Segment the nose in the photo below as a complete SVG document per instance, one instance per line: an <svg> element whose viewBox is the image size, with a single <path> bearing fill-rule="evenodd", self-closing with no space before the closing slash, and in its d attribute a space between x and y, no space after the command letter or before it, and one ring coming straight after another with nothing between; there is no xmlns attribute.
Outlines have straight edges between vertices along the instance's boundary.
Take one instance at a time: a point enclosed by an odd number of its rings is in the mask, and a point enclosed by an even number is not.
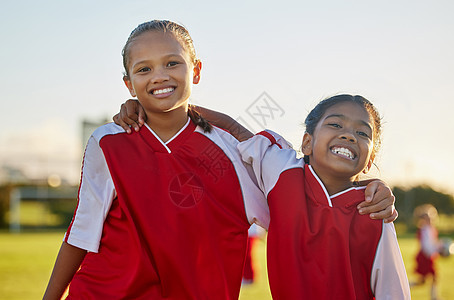
<svg viewBox="0 0 454 300"><path fill-rule="evenodd" d="M152 83L161 83L166 81L170 79L170 78L165 69L163 68L158 68L156 69L155 69L150 80L151 80Z"/></svg>
<svg viewBox="0 0 454 300"><path fill-rule="evenodd" d="M355 136L352 132L348 131L344 131L340 136L340 139L345 140L346 140L353 143L357 141L356 137Z"/></svg>

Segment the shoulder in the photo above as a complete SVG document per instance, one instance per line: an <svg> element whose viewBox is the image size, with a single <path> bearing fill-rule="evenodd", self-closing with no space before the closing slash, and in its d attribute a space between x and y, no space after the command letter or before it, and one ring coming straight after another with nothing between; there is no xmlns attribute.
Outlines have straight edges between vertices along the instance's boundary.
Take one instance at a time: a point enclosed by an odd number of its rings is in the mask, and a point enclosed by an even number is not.
<svg viewBox="0 0 454 300"><path fill-rule="evenodd" d="M225 130L220 128L213 125L211 132L205 134L208 136L217 136L225 141L236 145L237 144L240 142L229 132Z"/></svg>
<svg viewBox="0 0 454 300"><path fill-rule="evenodd" d="M239 143L239 141L232 135L227 131L213 125L212 131L208 132L204 132L204 131L199 125L194 131L204 136L213 143L217 145L222 148L235 148L236 150L236 147Z"/></svg>
<svg viewBox="0 0 454 300"><path fill-rule="evenodd" d="M114 123L108 123L99 127L93 132L92 136L95 140L99 142L102 138L108 135L113 135L121 133L125 133L125 131L121 126L117 125Z"/></svg>
<svg viewBox="0 0 454 300"><path fill-rule="evenodd" d="M271 130L264 130L255 135L255 136L259 138L261 137L267 139L271 144L272 145L276 145L281 149L285 149L294 150L292 144L279 134Z"/></svg>

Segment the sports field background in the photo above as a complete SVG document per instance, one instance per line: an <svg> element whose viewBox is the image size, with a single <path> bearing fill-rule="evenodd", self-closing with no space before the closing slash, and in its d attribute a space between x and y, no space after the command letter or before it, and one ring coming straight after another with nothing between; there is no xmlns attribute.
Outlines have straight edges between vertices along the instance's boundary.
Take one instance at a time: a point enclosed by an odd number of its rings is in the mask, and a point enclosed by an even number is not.
<svg viewBox="0 0 454 300"><path fill-rule="evenodd" d="M0 231L0 300L8 300L41 299L45 288L63 236L63 232L39 233L30 233L12 234ZM254 264L257 273L255 283L243 287L240 296L240 300L264 300L271 299L266 278L265 240L258 240L253 250ZM446 258L438 258L437 265L439 276L439 293L442 300L454 299L454 256ZM412 272L414 265L414 257L417 251L417 242L414 237L403 235L399 240L410 282L415 278ZM429 294L430 286L426 285L412 288L412 299L430 299Z"/></svg>

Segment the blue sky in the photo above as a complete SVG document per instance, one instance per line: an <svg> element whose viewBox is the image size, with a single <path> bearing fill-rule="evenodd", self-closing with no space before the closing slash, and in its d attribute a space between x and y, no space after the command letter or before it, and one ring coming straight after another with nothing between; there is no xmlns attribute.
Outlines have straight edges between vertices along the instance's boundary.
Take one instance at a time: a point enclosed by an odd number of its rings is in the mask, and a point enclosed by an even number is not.
<svg viewBox="0 0 454 300"><path fill-rule="evenodd" d="M454 192L454 161L452 157L454 124L452 120L454 83L454 20L451 15L454 10L454 1L273 1L270 5L265 1L231 1L219 4L213 1L13 1L3 4L0 12L1 64L0 98L2 103L0 114L0 165L21 168L30 177L46 176L55 173L77 184L82 154L81 123L83 119L95 120L112 117L129 95L122 81L121 49L131 30L140 23L153 19L169 19L185 25L192 35L198 55L203 63L201 83L193 88L192 103L223 111L244 122L257 132L263 128L250 114L260 101L263 91L284 113L268 118L266 126L282 134L298 147L304 130L301 125L308 111L321 99L339 93L361 94L373 102L382 114L384 123L383 144L377 161L380 171L373 173L394 184L427 183L446 191Z"/></svg>

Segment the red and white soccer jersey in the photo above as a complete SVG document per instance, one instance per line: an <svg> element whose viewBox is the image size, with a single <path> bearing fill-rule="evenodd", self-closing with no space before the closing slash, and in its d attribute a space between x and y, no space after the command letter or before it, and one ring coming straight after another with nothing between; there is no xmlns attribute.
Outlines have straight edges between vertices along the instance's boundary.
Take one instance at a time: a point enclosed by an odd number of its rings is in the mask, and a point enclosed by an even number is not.
<svg viewBox="0 0 454 300"><path fill-rule="evenodd" d="M238 143L228 132L215 128L208 134L189 120L183 129L166 143L162 142L147 125L138 132L128 135L116 124L107 124L97 129L89 139L85 154L78 203L72 222L65 237L67 243L89 251L70 284L69 299L238 299L247 243L247 234L250 223L255 222L267 228L269 221L269 211L263 194L254 183L236 148Z"/></svg>
<svg viewBox="0 0 454 300"><path fill-rule="evenodd" d="M262 132L251 139L240 144L239 149L244 160L252 165L259 185L267 197L270 211L270 219L267 254L270 289L274 299L375 299L410 299L409 285L393 225L370 219L367 215L358 215L356 205L364 199L364 187L354 187L330 196L319 178L310 165L305 165L303 159L296 159L296 154L280 136L271 132Z"/></svg>
<svg viewBox="0 0 454 300"><path fill-rule="evenodd" d="M434 265L435 260L438 256L438 232L435 227L430 225L426 225L417 230L417 238L420 244L420 249L416 257L416 263L415 272L423 276L426 276L430 274L436 278L436 271Z"/></svg>

